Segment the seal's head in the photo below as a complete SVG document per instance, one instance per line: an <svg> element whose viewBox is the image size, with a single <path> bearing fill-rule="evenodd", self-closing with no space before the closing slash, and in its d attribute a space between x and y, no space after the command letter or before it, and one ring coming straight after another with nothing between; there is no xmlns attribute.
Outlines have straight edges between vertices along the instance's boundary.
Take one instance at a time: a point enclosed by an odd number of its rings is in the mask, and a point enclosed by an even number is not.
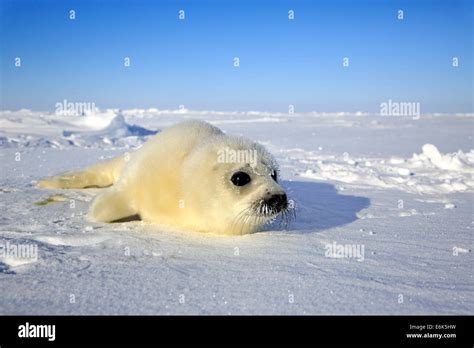
<svg viewBox="0 0 474 348"><path fill-rule="evenodd" d="M223 135L214 137L197 148L186 162L189 169L184 171L183 186L185 199L195 208L192 208L212 225L216 233L223 234L245 234L254 232L266 223L280 215L288 219L289 203L285 190L279 185L279 172L277 164L273 157L262 145L243 138Z"/></svg>

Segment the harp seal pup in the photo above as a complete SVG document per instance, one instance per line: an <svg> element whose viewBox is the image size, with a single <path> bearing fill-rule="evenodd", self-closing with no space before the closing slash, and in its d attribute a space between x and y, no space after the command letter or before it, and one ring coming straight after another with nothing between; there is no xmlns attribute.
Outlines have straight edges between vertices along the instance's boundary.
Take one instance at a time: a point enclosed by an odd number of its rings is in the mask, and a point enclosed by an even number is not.
<svg viewBox="0 0 474 348"><path fill-rule="evenodd" d="M39 181L38 187L60 189L100 187L109 187L96 197L90 209L89 218L97 222L123 222L137 217L146 222L187 230L232 235L246 234L255 232L263 225L279 215L287 216L289 208L287 196L283 188L278 184L278 167L274 158L262 145L244 138L225 135L220 129L202 121L186 121L170 127L151 138L140 148L130 155L123 155L76 172L71 172Z"/></svg>

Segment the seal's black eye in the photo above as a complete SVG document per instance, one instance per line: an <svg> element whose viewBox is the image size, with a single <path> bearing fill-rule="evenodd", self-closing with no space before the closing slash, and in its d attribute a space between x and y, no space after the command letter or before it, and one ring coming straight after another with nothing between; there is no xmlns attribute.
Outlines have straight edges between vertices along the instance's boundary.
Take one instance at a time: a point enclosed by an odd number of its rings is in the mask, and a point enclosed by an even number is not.
<svg viewBox="0 0 474 348"><path fill-rule="evenodd" d="M277 182L277 172L275 171L273 171L271 175L271 177L275 180L273 181Z"/></svg>
<svg viewBox="0 0 474 348"><path fill-rule="evenodd" d="M232 183L237 186L243 186L249 183L251 180L250 176L247 173L243 172L237 172L233 174L231 178Z"/></svg>

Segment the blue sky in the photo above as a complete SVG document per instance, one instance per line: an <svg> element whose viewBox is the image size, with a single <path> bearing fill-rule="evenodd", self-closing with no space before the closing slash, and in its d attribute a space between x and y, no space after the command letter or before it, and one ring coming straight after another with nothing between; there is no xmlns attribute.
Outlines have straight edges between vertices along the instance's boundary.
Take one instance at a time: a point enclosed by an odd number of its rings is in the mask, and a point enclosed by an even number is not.
<svg viewBox="0 0 474 348"><path fill-rule="evenodd" d="M272 0L235 0L101 1L0 0L1 6L1 92L0 109L30 108L36 110L53 111L56 103L65 99L74 102L94 102L99 108L177 108L180 103L191 109L287 111L289 103L295 105L295 111L379 111L379 104L388 100L421 102L421 112L473 112L473 2L469 0L348 1ZM240 68L233 67L233 57L240 57ZM459 68L452 67L452 57L459 57ZM295 10L295 20L288 20L288 10ZM76 20L69 20L70 9L76 10ZM404 10L404 20L397 20L398 9ZM22 67L15 67L15 57L21 57ZM124 57L130 57L131 67L124 67ZM185 20L178 20L178 12L185 10ZM343 57L349 57L349 67L343 68Z"/></svg>

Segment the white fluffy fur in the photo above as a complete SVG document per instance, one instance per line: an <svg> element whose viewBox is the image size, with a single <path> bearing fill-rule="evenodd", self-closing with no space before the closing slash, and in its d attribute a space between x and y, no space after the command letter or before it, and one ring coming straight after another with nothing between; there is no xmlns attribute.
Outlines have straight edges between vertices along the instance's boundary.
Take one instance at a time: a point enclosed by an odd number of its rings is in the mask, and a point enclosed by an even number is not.
<svg viewBox="0 0 474 348"><path fill-rule="evenodd" d="M248 209L252 203L276 193L284 193L283 189L271 178L272 171L277 169L275 160L261 145L242 138L227 136L217 128L207 123L198 121L187 121L171 127L156 135L130 156L129 162L124 155L90 167L82 171L70 173L40 181L39 186L45 188L77 188L114 186L107 189L96 198L91 207L90 216L94 221L111 222L137 214L146 222L155 223L190 230L223 234L244 234L254 232L270 218L254 217ZM219 163L217 152L225 147L236 150L257 150L257 163L254 168L244 163ZM230 177L242 167L250 174L252 181L247 185L238 187L231 184Z"/></svg>

